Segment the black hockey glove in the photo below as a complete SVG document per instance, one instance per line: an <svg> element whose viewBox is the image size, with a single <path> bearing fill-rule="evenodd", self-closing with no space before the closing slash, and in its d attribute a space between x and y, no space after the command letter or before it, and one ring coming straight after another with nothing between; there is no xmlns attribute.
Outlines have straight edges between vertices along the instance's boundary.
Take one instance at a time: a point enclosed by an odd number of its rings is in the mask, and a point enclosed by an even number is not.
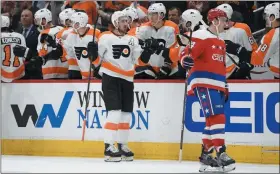
<svg viewBox="0 0 280 174"><path fill-rule="evenodd" d="M42 66L43 65L45 64L45 60L44 58L39 56L34 56L36 57L30 57L32 58L28 59L27 64L28 67L32 67L32 69L40 69Z"/></svg>
<svg viewBox="0 0 280 174"><path fill-rule="evenodd" d="M91 60L91 61L95 61L97 59L98 55L98 44L95 42L89 42L87 48L88 55Z"/></svg>
<svg viewBox="0 0 280 174"><path fill-rule="evenodd" d="M159 43L156 38L155 40L152 36L150 39L146 39L144 42L144 46L142 48L146 51L147 51L152 54L154 54L159 48Z"/></svg>
<svg viewBox="0 0 280 174"><path fill-rule="evenodd" d="M164 62L164 65L161 67L157 77L159 79L163 79L167 77L171 73L172 67L171 65L173 64L169 62Z"/></svg>
<svg viewBox="0 0 280 174"><path fill-rule="evenodd" d="M48 42L48 44L54 48L57 46L56 41L52 38L53 37L45 33L44 32L41 36L40 41L42 43L46 42L44 41Z"/></svg>
<svg viewBox="0 0 280 174"><path fill-rule="evenodd" d="M245 62L240 62L239 65L239 69L236 71L235 76L236 78L241 79L251 79L250 72L254 67L252 64Z"/></svg>
<svg viewBox="0 0 280 174"><path fill-rule="evenodd" d="M192 68L194 66L194 62L192 58L193 57L187 56L185 57L181 60L181 65L184 69L188 69L187 70Z"/></svg>
<svg viewBox="0 0 280 174"><path fill-rule="evenodd" d="M242 46L233 42L229 40L225 40L226 46L226 52L234 55L238 55L240 52L242 48Z"/></svg>
<svg viewBox="0 0 280 174"><path fill-rule="evenodd" d="M32 53L30 49L26 47L19 45L15 45L17 46L13 47L13 52L15 56L27 58L27 59L31 57L32 55Z"/></svg>
<svg viewBox="0 0 280 174"><path fill-rule="evenodd" d="M226 46L226 52L237 56L239 57L240 61L244 61L250 63L251 61L251 52L246 50L246 48L245 48L240 45L233 42L229 40L225 40Z"/></svg>

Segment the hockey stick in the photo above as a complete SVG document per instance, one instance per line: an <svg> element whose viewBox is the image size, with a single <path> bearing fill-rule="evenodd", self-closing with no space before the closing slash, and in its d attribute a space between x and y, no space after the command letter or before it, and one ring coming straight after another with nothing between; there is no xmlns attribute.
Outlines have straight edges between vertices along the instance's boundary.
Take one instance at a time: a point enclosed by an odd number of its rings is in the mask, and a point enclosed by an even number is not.
<svg viewBox="0 0 280 174"><path fill-rule="evenodd" d="M89 103L89 98L88 100L89 95L90 85L91 76L94 72L95 67L93 65L91 60L94 58L90 57L90 61L89 72L87 85L86 98L86 103L84 115L85 117L83 121L82 134L82 141L84 141L85 134L85 130L87 119L87 110ZM93 42L95 42L95 36L96 28L99 16L98 12L96 18L96 19L94 27L93 36ZM91 70L93 69L93 73L91 74Z"/></svg>
<svg viewBox="0 0 280 174"><path fill-rule="evenodd" d="M186 108L187 100L187 89L188 85L187 82L188 74L188 70L186 73L185 91L184 95L183 110L182 122L181 133L180 143L179 158L179 162L181 162L182 161L183 149L184 131L185 123ZM191 54L192 46L191 42L192 36L192 31L190 31L190 37L188 37L189 39L189 54L188 52L189 56Z"/></svg>

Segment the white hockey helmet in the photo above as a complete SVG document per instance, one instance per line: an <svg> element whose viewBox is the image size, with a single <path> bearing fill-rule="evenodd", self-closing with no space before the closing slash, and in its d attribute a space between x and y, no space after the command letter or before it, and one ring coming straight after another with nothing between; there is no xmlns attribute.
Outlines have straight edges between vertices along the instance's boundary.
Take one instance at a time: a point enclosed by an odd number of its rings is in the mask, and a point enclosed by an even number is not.
<svg viewBox="0 0 280 174"><path fill-rule="evenodd" d="M130 17L132 22L135 20L139 19L136 9L132 7L128 7L124 9L123 12L129 17Z"/></svg>
<svg viewBox="0 0 280 174"><path fill-rule="evenodd" d="M65 26L66 25L65 21L66 23L66 20L71 20L72 15L75 13L75 10L71 8L66 8L68 9L65 9L59 13L59 19L61 24Z"/></svg>
<svg viewBox="0 0 280 174"><path fill-rule="evenodd" d="M44 26L48 23L52 21L52 15L51 11L46 8L42 8L44 9L41 9L37 11L36 12L34 15L34 17L36 24L40 26ZM46 21L46 23L44 24L42 24L42 20L45 19Z"/></svg>
<svg viewBox="0 0 280 174"><path fill-rule="evenodd" d="M162 12L164 17L166 14L166 10L165 6L161 3L155 3L151 5L150 5L148 9L148 14L151 13L156 13L161 14Z"/></svg>
<svg viewBox="0 0 280 174"><path fill-rule="evenodd" d="M1 15L1 28L9 27L10 25L10 21L9 17Z"/></svg>
<svg viewBox="0 0 280 174"><path fill-rule="evenodd" d="M272 15L276 16L275 17L275 19L276 19L280 18L279 13L279 2L277 2L269 4L265 7L264 12L265 19L268 18Z"/></svg>
<svg viewBox="0 0 280 174"><path fill-rule="evenodd" d="M128 19L128 16L122 11L116 11L112 14L111 19L111 21L114 26L116 29L119 28L119 21L122 19Z"/></svg>
<svg viewBox="0 0 280 174"><path fill-rule="evenodd" d="M86 27L88 23L88 15L84 12L76 12L71 16L72 26L75 30L77 30L82 27Z"/></svg>
<svg viewBox="0 0 280 174"><path fill-rule="evenodd" d="M189 21L191 24L190 28L191 28L192 32L194 30L195 26L197 26L203 19L201 18L203 18L199 11L195 9L189 9L185 11L184 11L181 16L180 24L184 26L186 26Z"/></svg>
<svg viewBox="0 0 280 174"><path fill-rule="evenodd" d="M227 16L228 19L231 19L233 13L233 9L232 9L231 5L224 3L226 4L222 4L216 7L216 8L221 10L225 12Z"/></svg>

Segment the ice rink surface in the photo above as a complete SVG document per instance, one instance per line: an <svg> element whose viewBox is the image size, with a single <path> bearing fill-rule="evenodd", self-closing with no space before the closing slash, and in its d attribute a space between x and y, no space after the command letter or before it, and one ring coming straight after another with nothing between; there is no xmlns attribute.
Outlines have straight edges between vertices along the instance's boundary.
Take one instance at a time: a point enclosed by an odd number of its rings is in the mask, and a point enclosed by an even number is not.
<svg viewBox="0 0 280 174"><path fill-rule="evenodd" d="M6 173L16 172L19 173L67 173L65 172L74 173L198 173L199 166L199 162L193 162L183 161L181 164L177 161L170 161L148 160L136 160L132 162L106 163L100 158L76 158L54 157L21 156L2 156L1 167L1 172ZM238 163L236 166L236 170L230 173L279 173L279 165L271 165L249 164L242 164Z"/></svg>

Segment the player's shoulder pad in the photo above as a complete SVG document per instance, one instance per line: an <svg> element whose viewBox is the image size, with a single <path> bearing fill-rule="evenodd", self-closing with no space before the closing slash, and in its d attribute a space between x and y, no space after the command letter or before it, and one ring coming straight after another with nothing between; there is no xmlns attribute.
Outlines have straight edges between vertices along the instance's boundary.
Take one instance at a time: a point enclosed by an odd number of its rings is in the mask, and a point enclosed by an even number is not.
<svg viewBox="0 0 280 174"><path fill-rule="evenodd" d="M170 20L166 20L164 23L164 26L171 27L175 29L176 31L178 27L178 25Z"/></svg>
<svg viewBox="0 0 280 174"><path fill-rule="evenodd" d="M99 36L99 39L103 38L109 35L114 34L110 31L106 31L102 32Z"/></svg>
<svg viewBox="0 0 280 174"><path fill-rule="evenodd" d="M234 23L236 24L232 27L239 28L245 30L245 31L248 36L252 35L250 27L246 24L244 23Z"/></svg>
<svg viewBox="0 0 280 174"><path fill-rule="evenodd" d="M217 36L216 36L207 30L201 29L202 30L198 30L194 32L193 31L192 37L195 38L203 40L211 38L217 38Z"/></svg>

